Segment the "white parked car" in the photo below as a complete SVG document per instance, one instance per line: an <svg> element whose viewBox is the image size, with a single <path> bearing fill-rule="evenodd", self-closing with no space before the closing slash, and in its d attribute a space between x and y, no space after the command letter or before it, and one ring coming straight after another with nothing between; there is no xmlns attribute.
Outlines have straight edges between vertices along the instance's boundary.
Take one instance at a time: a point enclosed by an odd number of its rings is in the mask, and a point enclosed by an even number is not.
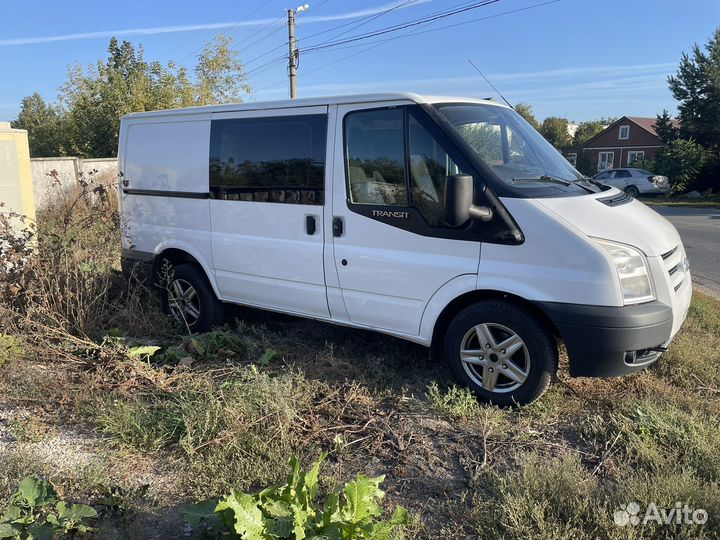
<svg viewBox="0 0 720 540"><path fill-rule="evenodd" d="M636 197L640 195L664 195L670 192L671 188L667 177L660 175L656 175L644 169L632 168L619 168L604 171L593 176L593 179L604 184L619 188L632 197Z"/></svg>
<svg viewBox="0 0 720 540"><path fill-rule="evenodd" d="M124 271L141 272L160 285L168 313L197 333L223 322L224 303L236 303L385 333L428 346L448 362L458 379L484 399L503 404L532 402L546 390L558 368L558 337L565 341L572 376L613 376L637 371L655 362L684 322L692 295L686 252L674 227L662 217L616 188L597 185L582 175L511 108L493 102L468 98L381 94L223 105L133 114L122 118L119 152ZM161 275L168 264L173 268L166 280Z"/></svg>

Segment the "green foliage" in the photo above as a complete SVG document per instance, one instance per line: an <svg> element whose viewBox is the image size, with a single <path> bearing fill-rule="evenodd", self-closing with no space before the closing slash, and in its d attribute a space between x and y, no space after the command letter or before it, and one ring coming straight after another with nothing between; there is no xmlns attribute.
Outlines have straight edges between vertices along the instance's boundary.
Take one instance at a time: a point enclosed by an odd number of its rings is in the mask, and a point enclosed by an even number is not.
<svg viewBox="0 0 720 540"><path fill-rule="evenodd" d="M156 346L137 346L135 347L130 347L128 350L128 356L133 357L139 357L144 359L148 359L152 357L162 347Z"/></svg>
<svg viewBox="0 0 720 540"><path fill-rule="evenodd" d="M31 154L35 157L63 155L76 155L82 157L111 157L116 155L120 117L128 113L171 108L242 101L242 96L249 92L243 67L232 47L232 38L221 36L206 44L191 73L186 67L146 60L142 46L136 47L127 41L119 42L113 37L108 46L108 58L86 68L76 65L70 69L57 104L47 104L38 93L24 98L21 111L15 125L29 131Z"/></svg>
<svg viewBox="0 0 720 540"><path fill-rule="evenodd" d="M462 418L474 416L479 412L479 407L476 396L471 390L453 385L448 388L446 392L441 391L436 382L433 381L427 388L427 396L433 409L441 414L456 418Z"/></svg>
<svg viewBox="0 0 720 540"><path fill-rule="evenodd" d="M8 334L0 333L0 369L3 365L3 364L12 358L21 354L22 352L22 348L17 338Z"/></svg>
<svg viewBox="0 0 720 540"><path fill-rule="evenodd" d="M579 147L585 144L586 142L599 133L604 130L607 125L603 120L594 120L580 123L573 137L573 146Z"/></svg>
<svg viewBox="0 0 720 540"><path fill-rule="evenodd" d="M671 118L667 110L663 110L662 114L656 115L656 121L654 125L656 132L658 136L664 144L668 144L679 137L679 130L674 126Z"/></svg>
<svg viewBox="0 0 720 540"><path fill-rule="evenodd" d="M64 128L64 120L61 109L58 105L48 104L38 92L23 98L20 112L17 119L12 124L14 128L23 129L28 131L29 148L31 157L50 157L66 155L66 147L67 141Z"/></svg>
<svg viewBox="0 0 720 540"><path fill-rule="evenodd" d="M519 103L514 106L515 111L523 117L531 126L537 130L539 128L539 124L535 116L531 105L524 103Z"/></svg>
<svg viewBox="0 0 720 540"><path fill-rule="evenodd" d="M188 521L195 524L203 522L217 526L218 519L241 539L288 539L301 540L305 538L348 539L392 539L398 527L407 523L407 511L402 507L397 507L392 517L384 521L377 521L384 513L380 503L385 494L380 488L385 475L372 478L359 473L354 480L342 486L334 486L324 498L324 505L319 502L319 487L318 483L321 465L328 454L323 454L308 471L301 470L298 458L293 456L290 460L291 472L285 485L267 488L255 494L249 494L236 490L213 506L211 502L202 503L186 514Z"/></svg>
<svg viewBox="0 0 720 540"><path fill-rule="evenodd" d="M58 501L56 493L51 484L36 477L29 476L23 479L15 493L11 496L9 505L3 509L0 519L0 539L7 538L18 540L49 540L59 535L84 535L95 530L85 521L96 517L97 513L92 507L82 504L69 504L64 501Z"/></svg>
<svg viewBox="0 0 720 540"><path fill-rule="evenodd" d="M261 354L261 350L252 336L240 329L234 330L222 328L209 332L191 336L185 336L180 344L171 346L157 355L155 359L162 361L174 362L190 356L195 361L209 361L234 357L246 358Z"/></svg>
<svg viewBox="0 0 720 540"><path fill-rule="evenodd" d="M668 78L669 87L675 99L679 101L678 110L681 123L681 136L686 139L693 138L702 146L716 153L720 151L720 28L718 28L706 45L704 52L696 43L691 54L683 53L676 75Z"/></svg>
<svg viewBox="0 0 720 540"><path fill-rule="evenodd" d="M103 431L121 445L142 451L175 450L188 461L190 487L203 497L226 490L231 479L243 478L243 489L251 482L277 482L281 474L279 466L298 444L298 438L305 435L298 429L300 414L308 409L316 390L300 373L290 372L277 375L261 371L254 366L225 371L225 381L218 385L209 377L190 377L180 386L141 396L114 395L104 398L93 410ZM145 377L162 376L163 366L145 365L150 370Z"/></svg>
<svg viewBox="0 0 720 540"><path fill-rule="evenodd" d="M655 158L654 172L668 177L674 192L681 192L686 190L688 186L696 180L707 158L707 152L698 144L692 140L676 139L665 146L658 152Z"/></svg>
<svg viewBox="0 0 720 540"><path fill-rule="evenodd" d="M482 538L509 538L516 539L539 538L587 538L595 536L595 524L604 518L599 502L598 481L582 464L576 456L570 455L552 458L533 453L516 455L511 468L503 473L492 469L484 471L476 481L484 500L475 501L475 518L478 536Z"/></svg>
<svg viewBox="0 0 720 540"><path fill-rule="evenodd" d="M575 167L578 171L587 176L593 176L597 171L597 164L592 160L587 152L582 151L582 149L578 149L578 153Z"/></svg>
<svg viewBox="0 0 720 540"><path fill-rule="evenodd" d="M549 117L544 120L539 129L539 131L556 149L563 149L571 146L573 141L568 132L568 123L567 119L555 117Z"/></svg>

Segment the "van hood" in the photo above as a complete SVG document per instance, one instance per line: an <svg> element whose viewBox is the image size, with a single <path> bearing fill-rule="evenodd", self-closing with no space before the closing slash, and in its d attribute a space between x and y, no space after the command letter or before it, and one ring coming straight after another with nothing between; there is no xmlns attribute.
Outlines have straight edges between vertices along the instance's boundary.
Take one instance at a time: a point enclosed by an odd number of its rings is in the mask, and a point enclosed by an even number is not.
<svg viewBox="0 0 720 540"><path fill-rule="evenodd" d="M588 236L619 242L640 248L647 256L659 256L675 248L680 242L680 238L674 226L669 221L646 205L634 199L629 200L624 193L616 188L601 193L570 197L539 198L534 200L537 205L550 211Z"/></svg>

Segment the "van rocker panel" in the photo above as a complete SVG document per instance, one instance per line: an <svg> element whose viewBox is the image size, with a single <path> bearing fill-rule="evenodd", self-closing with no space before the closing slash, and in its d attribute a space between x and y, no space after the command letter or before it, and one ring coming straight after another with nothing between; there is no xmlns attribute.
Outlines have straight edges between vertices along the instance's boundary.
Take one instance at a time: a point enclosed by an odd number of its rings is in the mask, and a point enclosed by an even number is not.
<svg viewBox="0 0 720 540"><path fill-rule="evenodd" d="M534 302L547 315L557 328L566 346L570 362L570 376L599 377L608 377L628 374L644 368L659 358L661 349L670 341L673 321L671 307L658 301L621 307L584 305L550 302ZM636 362L625 362L629 352L633 358L637 356Z"/></svg>

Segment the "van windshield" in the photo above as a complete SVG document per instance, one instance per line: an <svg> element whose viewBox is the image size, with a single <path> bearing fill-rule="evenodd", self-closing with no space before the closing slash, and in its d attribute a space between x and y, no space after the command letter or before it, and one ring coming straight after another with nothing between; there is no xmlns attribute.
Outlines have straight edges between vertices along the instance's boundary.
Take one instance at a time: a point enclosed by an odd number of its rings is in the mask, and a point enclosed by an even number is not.
<svg viewBox="0 0 720 540"><path fill-rule="evenodd" d="M475 104L441 104L436 106L437 110L449 121L483 161L505 182L519 188L532 186L537 187L541 184L562 184L566 185L584 178L576 169L521 116L512 109L493 105Z"/></svg>

